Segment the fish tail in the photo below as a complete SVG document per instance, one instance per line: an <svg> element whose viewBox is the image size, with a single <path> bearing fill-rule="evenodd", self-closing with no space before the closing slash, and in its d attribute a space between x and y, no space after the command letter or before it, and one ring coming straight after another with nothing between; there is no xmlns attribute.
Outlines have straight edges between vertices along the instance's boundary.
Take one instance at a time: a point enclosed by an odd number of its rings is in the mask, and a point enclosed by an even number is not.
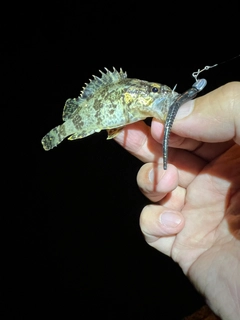
<svg viewBox="0 0 240 320"><path fill-rule="evenodd" d="M54 128L42 138L41 142L43 146L43 148L47 151L55 147L59 144L68 136L73 132L67 132L70 130L65 130L69 128L67 128L66 123L62 123L64 124L58 126Z"/></svg>

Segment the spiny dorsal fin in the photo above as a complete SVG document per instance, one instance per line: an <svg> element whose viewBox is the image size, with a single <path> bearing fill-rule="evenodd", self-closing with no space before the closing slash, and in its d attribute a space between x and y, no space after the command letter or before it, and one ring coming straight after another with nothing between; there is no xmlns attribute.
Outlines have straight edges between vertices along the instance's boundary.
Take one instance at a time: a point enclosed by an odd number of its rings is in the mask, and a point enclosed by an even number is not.
<svg viewBox="0 0 240 320"><path fill-rule="evenodd" d="M64 122L65 121L66 121L76 109L79 105L80 103L84 102L85 99L89 98L95 94L98 89L106 85L119 82L121 79L125 79L127 77L127 73L123 72L121 67L119 73L113 66L113 70L112 72L105 68L106 72L107 73L105 73L100 70L99 70L102 75L102 77L100 78L96 76L93 75L94 80L90 80L89 84L85 83L86 85L81 92L80 96L76 99L68 99L65 104L62 117Z"/></svg>
<svg viewBox="0 0 240 320"><path fill-rule="evenodd" d="M119 73L113 66L113 72L111 72L106 68L105 67L106 73L104 73L100 70L99 70L102 75L102 77L100 78L96 76L93 75L94 80L90 80L90 83L85 86L81 92L81 93L80 97L84 99L88 98L91 96L101 87L109 84L116 83L122 79L126 78L127 77L127 73L122 71L122 69L121 68Z"/></svg>

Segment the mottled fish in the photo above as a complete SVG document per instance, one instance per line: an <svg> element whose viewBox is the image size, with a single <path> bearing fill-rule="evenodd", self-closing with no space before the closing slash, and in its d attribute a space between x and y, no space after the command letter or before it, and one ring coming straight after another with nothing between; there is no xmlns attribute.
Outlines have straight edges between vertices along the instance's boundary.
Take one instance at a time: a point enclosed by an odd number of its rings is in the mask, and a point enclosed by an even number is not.
<svg viewBox="0 0 240 320"><path fill-rule="evenodd" d="M102 130L107 130L108 134L107 140L115 137L122 128L127 125L150 117L154 117L164 122L166 119L169 108L178 95L175 91L166 86L161 84L137 79L127 78L127 73L122 71L118 72L114 67L112 73L106 69L106 74L101 71L102 77L93 76L93 80L82 89L81 95L77 98L67 100L64 107L63 114L63 119L64 123L56 127L43 137L42 142L44 150L49 150L61 143L63 139L68 138L70 140L80 139Z"/></svg>

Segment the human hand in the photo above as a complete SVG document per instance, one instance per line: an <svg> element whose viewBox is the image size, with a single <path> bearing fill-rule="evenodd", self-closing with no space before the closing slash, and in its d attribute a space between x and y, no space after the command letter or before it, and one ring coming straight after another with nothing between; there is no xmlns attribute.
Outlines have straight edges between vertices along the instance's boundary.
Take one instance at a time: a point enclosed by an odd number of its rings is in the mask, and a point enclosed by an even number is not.
<svg viewBox="0 0 240 320"><path fill-rule="evenodd" d="M183 271L190 279L198 290L206 297L207 302L213 311L223 319L238 319L240 314L240 82L232 82L180 107L177 117L173 125L169 143L169 160L167 172L162 169L162 151L163 125L154 118L150 129L144 122L137 122L126 127L115 139L121 145L136 157L145 162L138 174L137 181L141 190L154 204L146 206L141 213L140 222L141 229L148 244L170 257L179 264Z"/></svg>

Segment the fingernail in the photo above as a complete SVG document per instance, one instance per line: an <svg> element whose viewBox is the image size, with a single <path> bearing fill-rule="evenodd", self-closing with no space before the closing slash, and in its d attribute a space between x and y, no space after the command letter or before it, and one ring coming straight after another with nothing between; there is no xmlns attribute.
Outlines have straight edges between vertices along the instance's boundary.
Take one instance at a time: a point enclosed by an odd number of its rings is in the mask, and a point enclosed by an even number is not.
<svg viewBox="0 0 240 320"><path fill-rule="evenodd" d="M149 181L153 183L153 182L157 182L160 181L160 180L165 173L164 169L163 171L162 168L162 163L161 165L160 163L158 168L154 168L149 171L149 176L148 174L149 180ZM160 175L159 173L160 171Z"/></svg>
<svg viewBox="0 0 240 320"><path fill-rule="evenodd" d="M175 227L179 225L181 221L181 216L180 218L179 214L172 212L163 212L160 216L160 223L166 226L167 227Z"/></svg>
<svg viewBox="0 0 240 320"><path fill-rule="evenodd" d="M152 182L154 181L154 171L152 168L149 173L149 181Z"/></svg>
<svg viewBox="0 0 240 320"><path fill-rule="evenodd" d="M188 116L193 111L194 105L194 100L191 100L187 102L180 107L178 111L175 119L178 120L182 119Z"/></svg>

